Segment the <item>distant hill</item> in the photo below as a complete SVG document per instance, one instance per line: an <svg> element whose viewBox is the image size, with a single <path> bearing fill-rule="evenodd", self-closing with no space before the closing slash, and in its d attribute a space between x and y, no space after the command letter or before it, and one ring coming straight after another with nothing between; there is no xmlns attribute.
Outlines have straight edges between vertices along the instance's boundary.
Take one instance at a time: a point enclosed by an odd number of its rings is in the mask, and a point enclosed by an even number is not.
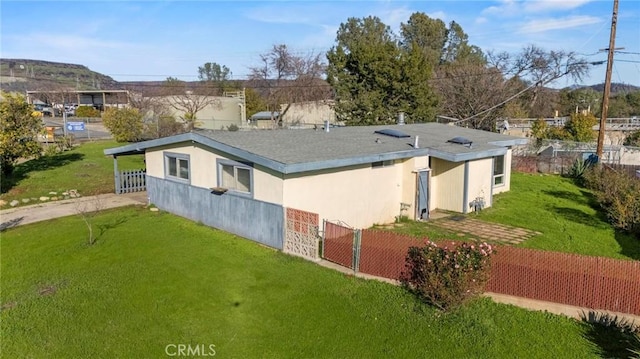
<svg viewBox="0 0 640 359"><path fill-rule="evenodd" d="M611 83L611 95L616 95L620 93L627 93L640 91L640 87L628 84L620 83ZM571 90L576 90L585 88L589 88L595 91L600 93L604 92L604 83L600 83L595 85L587 86L576 85L570 86L564 89Z"/></svg>
<svg viewBox="0 0 640 359"><path fill-rule="evenodd" d="M640 91L640 87L634 86L629 84L617 83L611 83L611 95L615 95L619 93L628 93L633 92ZM604 83L600 83L602 84L598 84L590 86L589 87L594 90L598 92L604 92Z"/></svg>
<svg viewBox="0 0 640 359"><path fill-rule="evenodd" d="M91 70L83 65L24 59L3 59L0 59L0 89L7 91L14 91L23 92L27 90L55 90L57 89L80 90L121 89L121 85L116 81L110 77Z"/></svg>

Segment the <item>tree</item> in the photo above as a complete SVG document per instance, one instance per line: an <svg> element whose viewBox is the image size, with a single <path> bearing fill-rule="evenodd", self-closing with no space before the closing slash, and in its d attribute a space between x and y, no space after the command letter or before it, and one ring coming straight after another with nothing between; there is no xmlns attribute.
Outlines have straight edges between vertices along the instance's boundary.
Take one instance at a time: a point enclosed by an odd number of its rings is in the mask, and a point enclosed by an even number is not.
<svg viewBox="0 0 640 359"><path fill-rule="evenodd" d="M232 74L229 68L224 65L220 65L216 63L207 62L202 66L198 67L198 77L201 81L205 81L216 82L222 83L230 80Z"/></svg>
<svg viewBox="0 0 640 359"><path fill-rule="evenodd" d="M596 133L592 128L599 122L594 115L590 113L585 114L579 113L575 113L570 116L570 119L566 122L564 127L568 134L569 134L572 141L581 142L589 142L593 141L596 137Z"/></svg>
<svg viewBox="0 0 640 359"><path fill-rule="evenodd" d="M639 147L640 147L640 130L636 130L628 135L625 139L623 144L626 146Z"/></svg>
<svg viewBox="0 0 640 359"><path fill-rule="evenodd" d="M246 113L247 119L254 114L263 110L267 110L268 108L267 102L265 101L257 91L251 88L245 88L245 97Z"/></svg>
<svg viewBox="0 0 640 359"><path fill-rule="evenodd" d="M454 21L452 21L447 30L447 37L445 45L442 52L441 62L444 64L459 64L463 63L472 64L486 64L486 59L483 53L479 47L468 44L468 35L465 33L460 25Z"/></svg>
<svg viewBox="0 0 640 359"><path fill-rule="evenodd" d="M334 90L336 118L351 125L363 125L393 123L400 111L406 113L407 122L426 122L434 119L437 100L428 83L431 73L429 61L422 48L413 45L403 48L389 28L378 17L368 17L363 19L351 18L339 28L336 41L337 45L331 48L327 55L329 62L327 73L327 80Z"/></svg>
<svg viewBox="0 0 640 359"><path fill-rule="evenodd" d="M37 139L37 135L42 132L43 126L41 117L36 115L33 108L22 95L0 92L0 166L3 175L9 175L13 172L16 161L20 158L27 158L40 155L42 150L41 146Z"/></svg>
<svg viewBox="0 0 640 359"><path fill-rule="evenodd" d="M495 131L495 123L497 119L504 116L504 107L500 104L511 95L522 88L522 84L515 80L509 81L505 80L501 72L494 68L488 68L483 65L474 63L469 63L456 66L442 66L438 71L433 83L441 97L439 110L441 114L467 121L463 123L473 128Z"/></svg>
<svg viewBox="0 0 640 359"><path fill-rule="evenodd" d="M519 54L510 54L505 52L499 53L489 52L487 58L490 65L500 70L508 80L516 78L524 81L530 85L532 91L529 102L529 108L533 108L539 99L541 92L546 91L545 85L567 76L576 81L580 80L589 72L590 64L583 59L578 57L575 52L557 51L547 51L534 45L526 46Z"/></svg>
<svg viewBox="0 0 640 359"><path fill-rule="evenodd" d="M182 113L180 117L184 124L185 130L188 132L194 129L197 124L197 113L209 106L221 108L221 101L213 95L215 91L211 87L206 84L197 84L191 86L185 82L171 77L168 77L165 83L166 94L170 96L168 102L169 106Z"/></svg>
<svg viewBox="0 0 640 359"><path fill-rule="evenodd" d="M447 29L445 23L439 19L431 19L426 13L418 12L411 15L407 23L401 23L400 27L401 43L404 49L408 50L415 47L419 48L424 54L427 62L430 66L434 70L440 63L443 56L443 50L447 41Z"/></svg>
<svg viewBox="0 0 640 359"><path fill-rule="evenodd" d="M133 142L138 141L141 137L143 129L143 116L136 108L122 108L124 109L110 107L105 110L103 114L103 123L107 129L109 129L115 140L119 142Z"/></svg>
<svg viewBox="0 0 640 359"><path fill-rule="evenodd" d="M298 102L315 101L327 99L330 95L330 88L323 78L326 66L320 53L310 52L303 55L296 55L284 44L274 45L270 51L260 55L261 65L250 68L249 84L263 95L272 114L272 119L275 119L275 113L284 105L284 109L279 113L280 119L284 117L292 104Z"/></svg>

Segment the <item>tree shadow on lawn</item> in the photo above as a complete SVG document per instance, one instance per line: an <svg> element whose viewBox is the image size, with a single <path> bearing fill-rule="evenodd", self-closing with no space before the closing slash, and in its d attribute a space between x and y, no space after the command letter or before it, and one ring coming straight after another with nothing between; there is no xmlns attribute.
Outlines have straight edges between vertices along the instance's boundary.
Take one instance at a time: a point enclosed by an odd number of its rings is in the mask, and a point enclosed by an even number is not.
<svg viewBox="0 0 640 359"><path fill-rule="evenodd" d="M597 346L599 352L599 356L603 358L631 358L633 354L632 351L640 351L640 340L634 338L633 333L609 326L598 323L584 323L587 327L584 337Z"/></svg>
<svg viewBox="0 0 640 359"><path fill-rule="evenodd" d="M635 260L640 260L640 237L638 237L633 234L627 233L620 230L616 230L615 234L615 238L621 248L620 253L626 256Z"/></svg>
<svg viewBox="0 0 640 359"><path fill-rule="evenodd" d="M557 214L565 219L565 220L580 224L591 227L601 229L609 228L610 226L606 220L606 216L599 211L594 215L588 214L581 210L573 208L566 207L550 206L549 210Z"/></svg>
<svg viewBox="0 0 640 359"><path fill-rule="evenodd" d="M592 194L586 191L581 190L582 197L574 192L561 190L543 190L542 193L555 198L561 198L570 201L579 205L584 205L592 207L594 198Z"/></svg>
<svg viewBox="0 0 640 359"><path fill-rule="evenodd" d="M125 223L129 220L129 218L125 216L120 216L107 223L103 224L98 224L97 227L99 230L99 232L95 239L96 239L96 241L102 237L106 232L119 226Z"/></svg>
<svg viewBox="0 0 640 359"><path fill-rule="evenodd" d="M29 173L33 172L42 171L63 166L73 162L79 161L84 158L84 154L78 153L66 153L50 156L45 156L27 161L16 166L12 174L8 176L2 176L0 187L0 193L5 193L17 185L22 180L28 177Z"/></svg>

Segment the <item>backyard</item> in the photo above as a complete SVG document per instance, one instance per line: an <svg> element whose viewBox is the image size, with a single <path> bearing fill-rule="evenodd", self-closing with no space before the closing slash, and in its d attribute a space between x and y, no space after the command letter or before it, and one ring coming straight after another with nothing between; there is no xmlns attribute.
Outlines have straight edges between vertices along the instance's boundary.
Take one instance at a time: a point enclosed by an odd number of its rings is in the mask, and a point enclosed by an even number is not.
<svg viewBox="0 0 640 359"><path fill-rule="evenodd" d="M486 297L452 313L442 313L419 302L401 288L389 284L355 278L264 247L247 240L162 212L152 212L144 208L127 208L105 212L94 218L95 232L99 235L95 245L87 245L87 229L79 217L69 217L6 230L1 237L2 309L0 313L3 357L161 357L174 352L180 343L208 351L214 346L216 356L227 358L277 357L399 357L535 358L564 357L588 358L628 356L629 339L613 331L567 318L494 303Z"/></svg>
<svg viewBox="0 0 640 359"><path fill-rule="evenodd" d="M640 260L640 240L613 228L608 222L591 193L587 190L578 186L570 179L555 175L526 174L514 172L511 177L511 191L494 196L493 206L482 211L478 214L469 214L466 218L475 218L486 221L524 228L542 233L523 242L519 246L531 248L595 256L601 256L622 259L631 259ZM457 234L443 229L428 222L416 222L410 221L392 229L395 231L420 237L425 236L434 239L443 239L460 238ZM474 237L467 235L460 239L469 239Z"/></svg>

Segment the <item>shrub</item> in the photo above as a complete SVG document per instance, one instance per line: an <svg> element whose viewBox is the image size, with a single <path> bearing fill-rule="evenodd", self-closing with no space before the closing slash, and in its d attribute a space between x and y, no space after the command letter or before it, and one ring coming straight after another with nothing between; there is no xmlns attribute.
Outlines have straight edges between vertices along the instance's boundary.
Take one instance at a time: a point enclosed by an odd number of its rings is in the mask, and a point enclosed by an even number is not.
<svg viewBox="0 0 640 359"><path fill-rule="evenodd" d="M78 117L100 117L100 111L91 106L78 106L78 107L75 111L75 115Z"/></svg>
<svg viewBox="0 0 640 359"><path fill-rule="evenodd" d="M633 233L640 233L640 182L629 175L605 168L602 166L597 166L590 169L585 175L585 183L586 187L594 191L595 196L600 205L605 211L610 222L615 227Z"/></svg>
<svg viewBox="0 0 640 359"><path fill-rule="evenodd" d="M111 133L116 141L121 142L134 142L141 138L143 127L143 120L142 116L137 109L131 108L126 108L122 109L116 108L107 108L103 114L103 124Z"/></svg>
<svg viewBox="0 0 640 359"><path fill-rule="evenodd" d="M425 247L410 247L406 259L406 267L400 278L401 283L421 299L430 304L444 310L452 309L461 305L468 300L482 292L487 281L490 263L490 257L493 251L491 245L484 243L479 244L463 243L454 248L436 246L434 242L429 242Z"/></svg>

